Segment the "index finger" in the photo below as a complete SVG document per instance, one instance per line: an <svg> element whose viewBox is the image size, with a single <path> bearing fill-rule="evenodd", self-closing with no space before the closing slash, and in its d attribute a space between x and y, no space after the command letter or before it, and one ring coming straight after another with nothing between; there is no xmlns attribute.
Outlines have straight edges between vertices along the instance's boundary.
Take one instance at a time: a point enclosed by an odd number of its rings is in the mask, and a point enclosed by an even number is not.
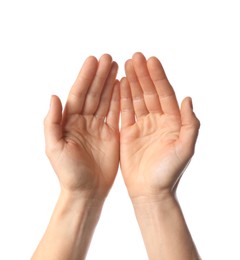
<svg viewBox="0 0 240 260"><path fill-rule="evenodd" d="M71 89L69 93L64 113L70 115L68 114L72 114L81 113L85 100L85 98L89 88L90 87L96 73L98 66L98 60L93 56L89 56L85 61L78 75L76 80Z"/></svg>
<svg viewBox="0 0 240 260"><path fill-rule="evenodd" d="M158 94L162 109L164 113L169 114L180 115L180 112L178 104L174 90L168 80L164 70L161 63L160 62L156 57L152 57L147 61L147 65L149 72Z"/></svg>

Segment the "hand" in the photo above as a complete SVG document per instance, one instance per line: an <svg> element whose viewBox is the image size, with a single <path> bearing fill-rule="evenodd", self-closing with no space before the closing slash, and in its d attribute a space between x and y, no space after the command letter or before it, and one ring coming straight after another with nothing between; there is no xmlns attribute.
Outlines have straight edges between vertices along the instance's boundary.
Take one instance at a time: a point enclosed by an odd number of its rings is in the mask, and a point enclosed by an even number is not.
<svg viewBox="0 0 240 260"><path fill-rule="evenodd" d="M119 161L119 112L120 108L119 93L119 83L116 78L118 67L117 63L113 62L111 56L106 54L101 57L99 61L94 57L89 57L85 62L69 94L63 114L60 99L56 96L52 96L49 112L45 119L45 128L46 152L55 171L59 179L62 189L69 192L79 192L88 196L95 196L99 198L105 198L115 178L118 169Z"/></svg>
<svg viewBox="0 0 240 260"><path fill-rule="evenodd" d="M186 97L183 101L180 110L178 105L174 91L167 78L160 62L157 58L153 57L146 61L145 57L140 53L136 53L131 60L128 60L125 65L126 77L122 79L120 84L121 96L121 112L120 163L124 179L131 198L154 196L165 192L170 193L174 192L181 175L193 154L200 124L194 113L193 114L191 99Z"/></svg>

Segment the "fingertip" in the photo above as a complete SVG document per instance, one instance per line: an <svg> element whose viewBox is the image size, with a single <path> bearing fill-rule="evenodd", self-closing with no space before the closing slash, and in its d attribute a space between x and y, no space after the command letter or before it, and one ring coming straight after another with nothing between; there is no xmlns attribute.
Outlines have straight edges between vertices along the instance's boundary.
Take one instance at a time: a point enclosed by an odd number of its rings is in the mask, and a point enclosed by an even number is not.
<svg viewBox="0 0 240 260"><path fill-rule="evenodd" d="M112 60L112 56L110 54L106 53L102 55L101 56L99 60L99 61L104 60L111 62Z"/></svg>
<svg viewBox="0 0 240 260"><path fill-rule="evenodd" d="M51 95L50 99L48 112L46 118L44 119L47 119L50 115L54 106L55 100L57 96L53 95Z"/></svg>
<svg viewBox="0 0 240 260"><path fill-rule="evenodd" d="M120 81L120 86L121 96L123 99L126 95L126 93L130 93L130 88L128 80L126 77L123 77Z"/></svg>
<svg viewBox="0 0 240 260"><path fill-rule="evenodd" d="M117 79L116 78L114 85L114 89L115 87L118 88L120 87L120 81Z"/></svg>
<svg viewBox="0 0 240 260"><path fill-rule="evenodd" d="M119 98L120 92L119 94L120 90L120 84L119 80L116 79L114 84L113 93L113 100L118 100Z"/></svg>
<svg viewBox="0 0 240 260"><path fill-rule="evenodd" d="M132 59L137 61L137 60L141 59L139 60L146 59L142 52L135 52L132 57Z"/></svg>
<svg viewBox="0 0 240 260"><path fill-rule="evenodd" d="M187 114L188 116L189 112L190 110L191 112L191 108L189 104L189 97L185 97L182 101L181 104L181 114L183 121Z"/></svg>
<svg viewBox="0 0 240 260"><path fill-rule="evenodd" d="M58 96L53 94L52 96L51 94L51 102L53 102L53 100L58 99L60 98Z"/></svg>
<svg viewBox="0 0 240 260"><path fill-rule="evenodd" d="M154 78L154 79L159 80L167 78L165 72L164 68L163 68L162 64L158 58L154 56L150 57L147 61L147 66L150 72Z"/></svg>
<svg viewBox="0 0 240 260"><path fill-rule="evenodd" d="M48 115L51 122L52 123L60 123L62 118L62 105L61 101L58 96L54 95L52 95L51 98L50 103L50 107Z"/></svg>
<svg viewBox="0 0 240 260"><path fill-rule="evenodd" d="M112 70L114 70L114 72L117 72L119 67L117 62L113 61L112 66Z"/></svg>
<svg viewBox="0 0 240 260"><path fill-rule="evenodd" d="M152 56L147 60L147 64L153 66L159 66L159 64L162 68L162 65L160 61L157 57L153 56Z"/></svg>
<svg viewBox="0 0 240 260"><path fill-rule="evenodd" d="M158 61L158 58L155 56L151 56L146 60L149 61Z"/></svg>
<svg viewBox="0 0 240 260"><path fill-rule="evenodd" d="M83 63L83 64L79 72L76 80L75 83L76 84L79 79L80 79L83 74L85 75L87 72L87 77L90 81L95 73L96 73L98 65L98 61L96 57L94 56L88 56ZM88 75L90 74L90 76ZM90 70L90 73L89 72Z"/></svg>
<svg viewBox="0 0 240 260"><path fill-rule="evenodd" d="M181 112L183 124L188 124L195 125L196 128L200 128L200 123L199 119L198 119L193 111L193 104L192 99L191 97L187 97L182 101L181 108Z"/></svg>
<svg viewBox="0 0 240 260"><path fill-rule="evenodd" d="M97 64L98 62L97 58L95 56L91 55L89 56L85 59L84 65L86 63L88 63Z"/></svg>
<svg viewBox="0 0 240 260"><path fill-rule="evenodd" d="M193 105L192 98L191 97L187 97L188 104L191 109L192 111L193 109Z"/></svg>
<svg viewBox="0 0 240 260"><path fill-rule="evenodd" d="M58 106L62 111L62 104L60 98L56 95L52 95L51 98L51 106L55 106L53 105Z"/></svg>
<svg viewBox="0 0 240 260"><path fill-rule="evenodd" d="M120 81L120 84L125 84L126 80L127 80L126 77L122 77Z"/></svg>
<svg viewBox="0 0 240 260"><path fill-rule="evenodd" d="M47 155L51 155L57 142L62 138L62 129L61 125L62 121L62 105L60 100L58 96L52 94L51 98L49 111L44 121L44 128L46 147L46 151Z"/></svg>
<svg viewBox="0 0 240 260"><path fill-rule="evenodd" d="M193 112L193 105L192 98L188 96L189 97L185 97L182 102L182 106L181 104L182 109L187 110L191 110L189 111Z"/></svg>
<svg viewBox="0 0 240 260"><path fill-rule="evenodd" d="M200 122L193 111L192 110L192 100L190 97L186 97L182 102L181 107L181 111L182 127L181 127L179 139L181 144L181 155L189 159L193 156L195 148L196 141L197 139L200 126Z"/></svg>
<svg viewBox="0 0 240 260"><path fill-rule="evenodd" d="M115 61L113 61L113 66L118 67L119 67L117 62Z"/></svg>
<svg viewBox="0 0 240 260"><path fill-rule="evenodd" d="M132 61L133 60L129 59L125 62L124 69L125 67L125 71L127 71L132 65Z"/></svg>
<svg viewBox="0 0 240 260"><path fill-rule="evenodd" d="M133 64L136 70L137 69L140 67L144 66L146 63L146 59L144 55L140 52L138 52L134 54L132 60L133 60Z"/></svg>

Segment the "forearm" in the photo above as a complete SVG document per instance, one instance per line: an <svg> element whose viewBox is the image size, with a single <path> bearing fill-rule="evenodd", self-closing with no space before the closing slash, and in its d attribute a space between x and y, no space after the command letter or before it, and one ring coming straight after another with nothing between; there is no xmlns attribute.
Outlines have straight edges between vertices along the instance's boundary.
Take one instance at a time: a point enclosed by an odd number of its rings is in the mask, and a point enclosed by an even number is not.
<svg viewBox="0 0 240 260"><path fill-rule="evenodd" d="M39 244L31 260L76 260L74 259L81 260L85 259L90 242L101 212L103 202L97 201L93 199L84 198L71 194L62 192L60 196L45 234Z"/></svg>
<svg viewBox="0 0 240 260"><path fill-rule="evenodd" d="M183 216L181 209L175 197L173 196L168 196L163 198L159 197L149 198L140 198L133 200L133 203L136 215L142 234L148 254L150 260L198 260L200 259Z"/></svg>

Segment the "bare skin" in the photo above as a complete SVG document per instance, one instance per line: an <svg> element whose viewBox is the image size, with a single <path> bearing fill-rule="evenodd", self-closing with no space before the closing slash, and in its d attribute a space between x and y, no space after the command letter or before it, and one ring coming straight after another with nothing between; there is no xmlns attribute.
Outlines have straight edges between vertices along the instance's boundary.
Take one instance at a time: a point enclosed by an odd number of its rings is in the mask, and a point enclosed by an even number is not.
<svg viewBox="0 0 240 260"><path fill-rule="evenodd" d="M184 169L185 169L194 153L194 149L200 124L192 109L192 103L190 98L185 98L182 103L181 108L179 108L175 93L167 78L160 62L155 56L147 60L141 53L135 53L131 59L127 61L125 65L126 77L121 80L121 111L122 124L120 142L120 161L122 173L131 199L132 201L150 259L164 259L168 260L172 259L185 260L199 259L194 245L175 195L177 186Z"/></svg>
<svg viewBox="0 0 240 260"><path fill-rule="evenodd" d="M115 61L113 62L111 56L106 54L101 57L99 61L94 57L89 57L85 62L69 94L65 108L63 113L60 99L56 96L52 96L49 112L45 120L46 153L58 177L61 187L61 194L46 232L37 249L32 258L34 260L41 259L85 259L87 251L94 229L96 225L105 199L114 181L118 169L119 161L119 113L120 109L119 92L119 83L116 79L118 67Z"/></svg>
<svg viewBox="0 0 240 260"><path fill-rule="evenodd" d="M45 121L46 145L47 154L60 180L62 188L72 191L85 191L104 198L112 185L117 172L119 161L119 132L118 128L119 112L119 87L116 78L118 68L109 55L103 55L99 62L93 57L89 57L85 62L77 79L70 92L63 114L62 114L60 101L57 97L53 97L50 112ZM111 156L111 164L108 163Z"/></svg>
<svg viewBox="0 0 240 260"><path fill-rule="evenodd" d="M91 56L87 58L70 92L63 112L60 99L56 96L52 97L49 112L45 119L45 129L46 153L60 182L61 192L54 211L47 229L31 260L81 260L85 259L90 242L101 213L104 202L112 186L118 170L119 162L122 172L136 215L150 260L193 260L200 259L176 198L176 191L179 181L193 154L200 124L193 111L191 98L185 98L179 107L174 91L167 78L160 62L155 56L146 60L142 53L135 53L131 59L127 61L125 66L126 76L120 83L116 78L118 66L107 53L98 60ZM121 109L121 130L119 134L119 117Z"/></svg>

